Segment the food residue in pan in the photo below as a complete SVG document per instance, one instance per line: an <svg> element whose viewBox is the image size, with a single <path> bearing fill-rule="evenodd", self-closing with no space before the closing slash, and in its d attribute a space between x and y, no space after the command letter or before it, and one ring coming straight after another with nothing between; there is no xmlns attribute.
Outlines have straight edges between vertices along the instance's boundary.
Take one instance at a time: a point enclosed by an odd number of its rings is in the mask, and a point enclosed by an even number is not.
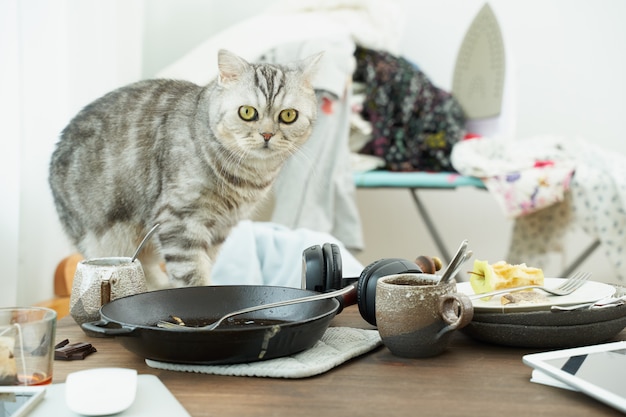
<svg viewBox="0 0 626 417"><path fill-rule="evenodd" d="M279 325L289 323L289 321L263 318L247 318L243 317L241 318L230 318L221 323L220 328L237 327L268 326ZM171 315L168 320L164 320L178 325L188 327L202 327L210 324L216 321L218 318L187 318L183 319L177 316ZM159 326L156 323L155 326Z"/></svg>

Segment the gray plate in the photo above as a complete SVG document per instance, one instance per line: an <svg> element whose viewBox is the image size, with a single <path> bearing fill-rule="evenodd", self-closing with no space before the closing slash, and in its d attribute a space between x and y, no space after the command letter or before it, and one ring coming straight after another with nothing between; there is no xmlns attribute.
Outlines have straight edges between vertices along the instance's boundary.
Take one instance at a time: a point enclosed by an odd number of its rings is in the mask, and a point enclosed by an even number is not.
<svg viewBox="0 0 626 417"><path fill-rule="evenodd" d="M573 347L604 342L612 339L626 327L626 304L616 307L594 310L585 310L555 313L548 311L508 313L476 313L471 323L463 329L464 333L480 341L509 346L540 348L560 348ZM617 291L616 296L622 296L626 292L626 288L616 285Z"/></svg>
<svg viewBox="0 0 626 417"><path fill-rule="evenodd" d="M614 307L599 309L557 312L545 311L529 312L507 313L474 313L473 322L513 325L523 325L536 327L547 326L568 326L598 323L614 320L626 316L626 304Z"/></svg>
<svg viewBox="0 0 626 417"><path fill-rule="evenodd" d="M477 340L485 342L508 346L538 348L565 348L596 344L608 341L614 338L626 327L626 316L618 319L595 323L567 326L533 326L472 322L461 331Z"/></svg>

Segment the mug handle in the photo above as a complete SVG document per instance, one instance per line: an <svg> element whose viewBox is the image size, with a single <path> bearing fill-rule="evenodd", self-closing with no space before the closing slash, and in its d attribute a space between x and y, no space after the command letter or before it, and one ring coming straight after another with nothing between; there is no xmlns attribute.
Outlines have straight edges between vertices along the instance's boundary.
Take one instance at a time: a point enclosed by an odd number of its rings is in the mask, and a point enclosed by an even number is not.
<svg viewBox="0 0 626 417"><path fill-rule="evenodd" d="M470 323L473 317L474 310L472 301L465 294L459 293L449 293L441 296L439 300L439 311L443 319L448 325L439 332L440 336L452 330L463 328Z"/></svg>

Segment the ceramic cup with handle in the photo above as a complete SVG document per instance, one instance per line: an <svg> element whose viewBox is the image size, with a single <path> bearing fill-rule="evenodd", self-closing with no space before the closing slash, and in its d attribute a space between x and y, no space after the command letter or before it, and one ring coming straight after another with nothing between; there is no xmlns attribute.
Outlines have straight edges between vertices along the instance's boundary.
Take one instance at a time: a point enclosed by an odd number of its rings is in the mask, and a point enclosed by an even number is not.
<svg viewBox="0 0 626 417"><path fill-rule="evenodd" d="M440 354L447 348L450 337L454 331L467 325L473 319L473 306L471 301L466 295L456 292L456 284L455 280L438 286L439 277L431 274L407 273L387 276L379 279L376 288L376 319L378 330L385 345L393 354L401 357L418 358L434 356Z"/></svg>
<svg viewBox="0 0 626 417"><path fill-rule="evenodd" d="M148 291L146 281L140 261L129 257L104 257L84 260L78 263L74 278L70 302L70 314L78 324L100 320L99 310L101 306L115 299Z"/></svg>

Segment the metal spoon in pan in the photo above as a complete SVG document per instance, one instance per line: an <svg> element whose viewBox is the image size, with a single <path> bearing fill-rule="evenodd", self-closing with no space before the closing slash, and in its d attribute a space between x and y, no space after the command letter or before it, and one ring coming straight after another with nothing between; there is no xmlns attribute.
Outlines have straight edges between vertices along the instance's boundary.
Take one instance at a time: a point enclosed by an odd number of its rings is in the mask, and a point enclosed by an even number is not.
<svg viewBox="0 0 626 417"><path fill-rule="evenodd" d="M330 292L281 301L259 305L230 312L224 315L217 320L207 325L195 327L183 325L161 320L157 323L157 327L168 329L172 329L192 331L210 331L216 328L225 320L231 317L260 310L307 302L337 297L348 293L354 290L354 286L350 285L341 289Z"/></svg>

